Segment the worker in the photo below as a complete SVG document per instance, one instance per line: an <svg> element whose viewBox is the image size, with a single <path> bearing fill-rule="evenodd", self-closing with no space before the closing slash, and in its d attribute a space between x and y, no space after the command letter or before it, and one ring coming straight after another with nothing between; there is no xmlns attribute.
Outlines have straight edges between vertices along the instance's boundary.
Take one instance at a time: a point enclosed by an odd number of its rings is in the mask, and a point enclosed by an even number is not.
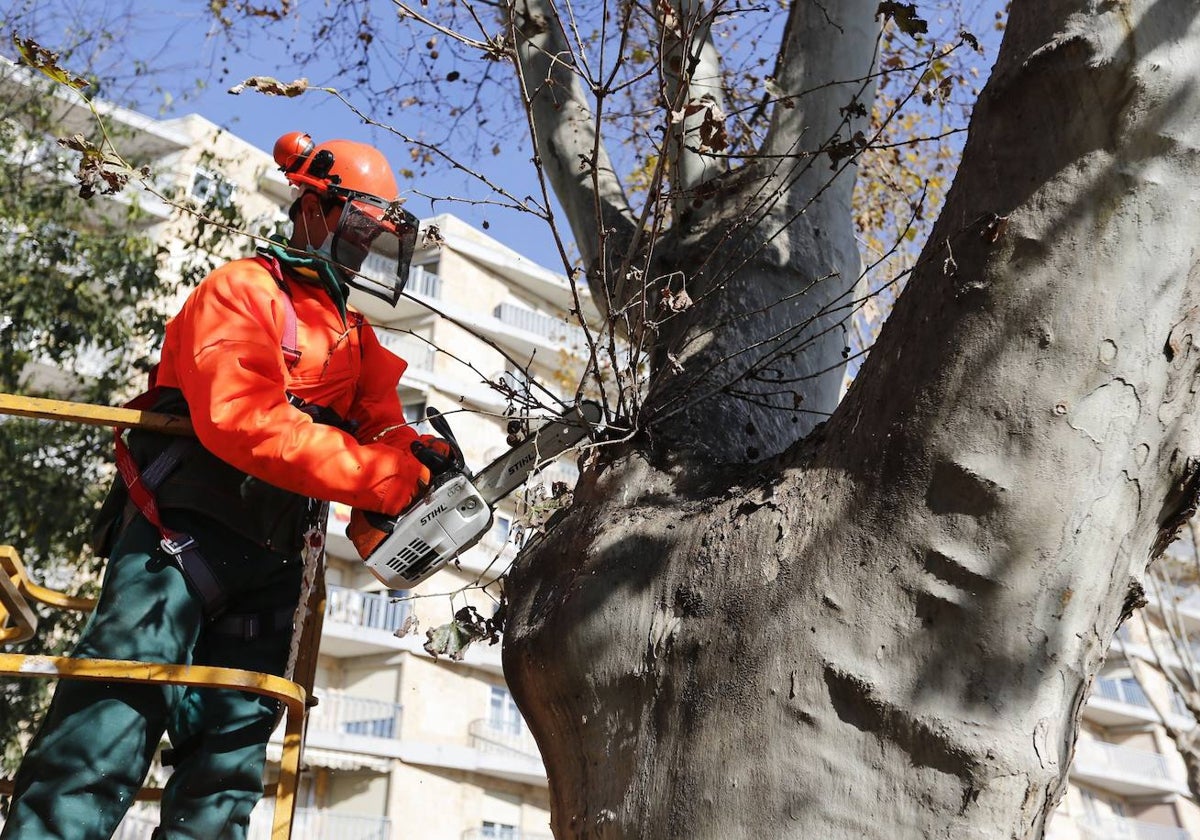
<svg viewBox="0 0 1200 840"><path fill-rule="evenodd" d="M318 144L298 131L279 138L274 157L296 194L289 211L291 235L217 269L199 284L167 325L153 389L141 398L145 407L190 415L195 441L134 430L117 450L121 474L99 517L98 550L109 558L98 603L75 649L75 656L228 667L284 675L299 595L305 539L318 532L315 500L334 501L392 517L410 505L455 453L440 437L420 436L405 422L396 387L406 363L382 347L362 315L347 304L348 285L395 304L406 282L418 221L398 205L398 185L384 156L374 147L341 139ZM110 838L141 786L165 731L170 739L174 769L163 790L157 839L241 840L246 834L251 811L261 796L266 743L277 721L278 702L241 691L63 680L20 767L2 838L86 840Z"/></svg>

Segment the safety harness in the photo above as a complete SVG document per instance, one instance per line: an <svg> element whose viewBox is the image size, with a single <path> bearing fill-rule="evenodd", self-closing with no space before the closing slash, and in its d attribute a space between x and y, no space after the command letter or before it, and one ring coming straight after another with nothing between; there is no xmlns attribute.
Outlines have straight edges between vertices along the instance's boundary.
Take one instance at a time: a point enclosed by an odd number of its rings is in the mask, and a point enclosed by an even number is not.
<svg viewBox="0 0 1200 840"><path fill-rule="evenodd" d="M163 522L154 493L180 463L200 445L194 438L176 438L143 469L139 468L123 436L128 427L115 427L114 432L117 468L127 489L129 500L160 533L162 550L171 556L202 602L205 615L212 620L210 630L249 639L290 626L294 615L291 607L268 613L244 615L221 615L228 601L228 595L219 579L201 553L195 540L188 534L171 528ZM270 273L276 284L284 293L284 328L280 347L289 372L302 359L298 343L298 321L291 292L285 280L279 259L271 253L260 253L255 257ZM126 404L127 409L146 410L155 407L163 397L167 389L157 383L157 365L150 372L149 388ZM309 404L288 392L289 402L315 419L353 431L329 409Z"/></svg>

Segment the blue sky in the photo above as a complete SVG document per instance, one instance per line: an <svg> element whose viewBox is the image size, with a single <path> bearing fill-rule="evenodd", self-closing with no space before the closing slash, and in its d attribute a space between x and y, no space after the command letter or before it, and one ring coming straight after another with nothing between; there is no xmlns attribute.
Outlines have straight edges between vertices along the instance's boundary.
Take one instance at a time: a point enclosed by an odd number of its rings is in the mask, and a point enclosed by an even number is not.
<svg viewBox="0 0 1200 840"><path fill-rule="evenodd" d="M137 11L119 24L122 36L118 41L89 49L101 71L114 70L124 78L108 91L112 98L151 116L165 118L197 113L267 151L281 134L297 130L308 131L317 142L338 137L373 143L400 169L410 165L408 147L392 135L363 125L345 106L318 90L293 99L263 95L251 89L237 96L227 92L231 85L253 75L269 75L287 82L304 75L313 84L331 84L332 65L310 64L298 69L289 62L285 42L277 37L239 41L235 51L222 36L215 35L206 3L193 0L0 0L0 27L4 33L15 30L56 51L70 43L72 31L92 27L95 20L118 20L131 8ZM449 211L550 269L563 270L549 230L540 220L509 210L445 202L434 203L412 190L439 196L482 197L482 189L447 165L437 165L400 188L408 194L408 208L420 217ZM518 195L538 194L532 166L524 157L524 132L513 137L512 148L487 163L489 174L503 178L504 185ZM133 64L126 54L149 69L147 73L131 79ZM400 128L416 135L417 131L399 122ZM312 37L307 32L295 31L296 38ZM354 100L353 89L342 92Z"/></svg>
<svg viewBox="0 0 1200 840"><path fill-rule="evenodd" d="M150 115L166 118L195 112L268 151L280 134L297 130L308 131L318 142L340 136L376 144L399 169L409 166L409 148L394 136L367 126L335 99L316 90L294 99L265 96L252 90L235 96L226 91L233 84L253 75L270 75L287 82L303 75L317 85L331 84L338 61L349 58L318 50L324 59L296 68L288 57L288 42L313 43L312 21L321 9L305 8L305 24L286 22L271 28L272 36L240 39L234 48L215 28L205 0L0 0L0 31L32 36L48 49L63 49L76 33L95 29L98 20L121 33L112 43L94 45L90 51L100 71L112 70L127 80L110 91L112 97ZM409 192L409 209L421 217L449 211L550 269L563 271L551 234L543 222L526 214L495 207L430 200L413 192L478 199L487 197L486 190L445 163L437 163L401 189ZM525 126L514 125L500 155L480 163L487 174L516 196L541 195L528 157ZM996 33L990 24L1002 0L966 0L973 10L967 23L988 45L987 65L995 58ZM413 115L400 109L392 119L405 133L420 134ZM135 65L130 56L147 70L131 79ZM343 93L355 100L355 90L343 88ZM939 0L928 0L921 8L935 6Z"/></svg>

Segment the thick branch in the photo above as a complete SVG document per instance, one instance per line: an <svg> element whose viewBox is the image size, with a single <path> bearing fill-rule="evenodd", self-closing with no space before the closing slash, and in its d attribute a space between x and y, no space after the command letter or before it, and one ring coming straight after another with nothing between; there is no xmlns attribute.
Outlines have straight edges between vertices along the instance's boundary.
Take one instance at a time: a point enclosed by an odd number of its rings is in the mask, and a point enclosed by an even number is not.
<svg viewBox="0 0 1200 840"><path fill-rule="evenodd" d="M714 11L705 12L701 0L675 0L669 5L659 6L657 18L662 46L666 101L672 115L669 151L671 158L671 180L676 218L682 218L692 202L690 191L725 171L724 158L712 155L713 143L723 144L725 101L718 53L710 35Z"/></svg>
<svg viewBox="0 0 1200 840"><path fill-rule="evenodd" d="M623 252L620 246L631 237L634 226L632 211L601 139L595 113L590 106L575 58L552 0L519 0L511 14L523 87L522 94L530 111L538 158L567 217L583 262L588 268L592 295L602 309L609 300L603 261ZM602 91L593 87L593 97Z"/></svg>
<svg viewBox="0 0 1200 840"><path fill-rule="evenodd" d="M831 421L821 466L855 475L857 511L848 541L872 539L884 519L903 524L904 536L872 543L872 550L895 561L889 572L929 629L921 646L880 630L879 604L891 597L856 581L856 591L877 593L844 616L851 625L874 622L876 630L846 660L881 686L921 686L904 697L941 732L971 733L971 753L983 771L968 780L973 812L1007 815L991 836L1033 836L1055 805L1076 734L1079 701L1163 536L1194 503L1200 436L1194 380L1200 363L1200 264L1187 232L1200 227L1200 208L1189 200L1200 190L1199 10L1192 0L1141 0L1110 7L1079 0L1014 3L1008 32L993 76L976 107L959 174L922 259L857 381ZM1022 788L1015 797L1002 779L1020 772ZM880 666L868 641L895 654Z"/></svg>
<svg viewBox="0 0 1200 840"><path fill-rule="evenodd" d="M828 10L808 1L793 4L779 82L787 95L779 99L765 150L775 156L755 160L729 177L712 181L713 197L701 209L682 215L672 265L698 306L664 328L648 402L659 436L676 456L691 452L725 461L752 459L781 451L834 411L841 393L853 288L861 269L852 221L851 200L856 169L847 159L830 168L830 158L806 155L805 148L823 148L841 129L843 137L863 119L849 104L853 97L868 112L874 88L866 81L876 48L875 2L851 0ZM728 428L752 430L743 435L729 435ZM802 85L819 88L801 95Z"/></svg>
<svg viewBox="0 0 1200 840"><path fill-rule="evenodd" d="M1076 0L1016 2L1001 60L975 115L960 174L923 260L845 402L820 432L777 462L722 472L696 460L668 470L634 456L584 475L573 511L516 565L504 667L547 759L558 837L753 837L889 838L1040 836L1061 792L1086 692L1160 537L1195 501L1200 455L1200 267L1189 233L1200 227L1200 89L1200 12L1194 0L1135 0L1115 5ZM696 420L696 434L751 434L712 411Z"/></svg>
<svg viewBox="0 0 1200 840"><path fill-rule="evenodd" d="M809 159L834 142L849 141L857 131L865 130L873 98L874 84L862 81L874 72L878 45L877 0L847 0L838 4L795 0L790 9L775 82L778 92L762 151L772 159L780 156L797 155L794 163L777 168L776 188L788 193L791 208L801 207L820 190L848 207L853 186L853 169L828 186L830 165Z"/></svg>

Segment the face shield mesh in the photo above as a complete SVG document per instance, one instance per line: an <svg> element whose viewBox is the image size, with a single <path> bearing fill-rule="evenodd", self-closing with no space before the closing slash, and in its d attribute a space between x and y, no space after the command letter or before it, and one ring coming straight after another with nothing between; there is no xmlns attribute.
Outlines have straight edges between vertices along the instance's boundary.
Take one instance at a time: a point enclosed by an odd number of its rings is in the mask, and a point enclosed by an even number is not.
<svg viewBox="0 0 1200 840"><path fill-rule="evenodd" d="M404 289L416 244L418 219L395 203L389 203L371 196L353 194L344 205L331 248L333 261L351 271L345 280L352 286L395 305Z"/></svg>

